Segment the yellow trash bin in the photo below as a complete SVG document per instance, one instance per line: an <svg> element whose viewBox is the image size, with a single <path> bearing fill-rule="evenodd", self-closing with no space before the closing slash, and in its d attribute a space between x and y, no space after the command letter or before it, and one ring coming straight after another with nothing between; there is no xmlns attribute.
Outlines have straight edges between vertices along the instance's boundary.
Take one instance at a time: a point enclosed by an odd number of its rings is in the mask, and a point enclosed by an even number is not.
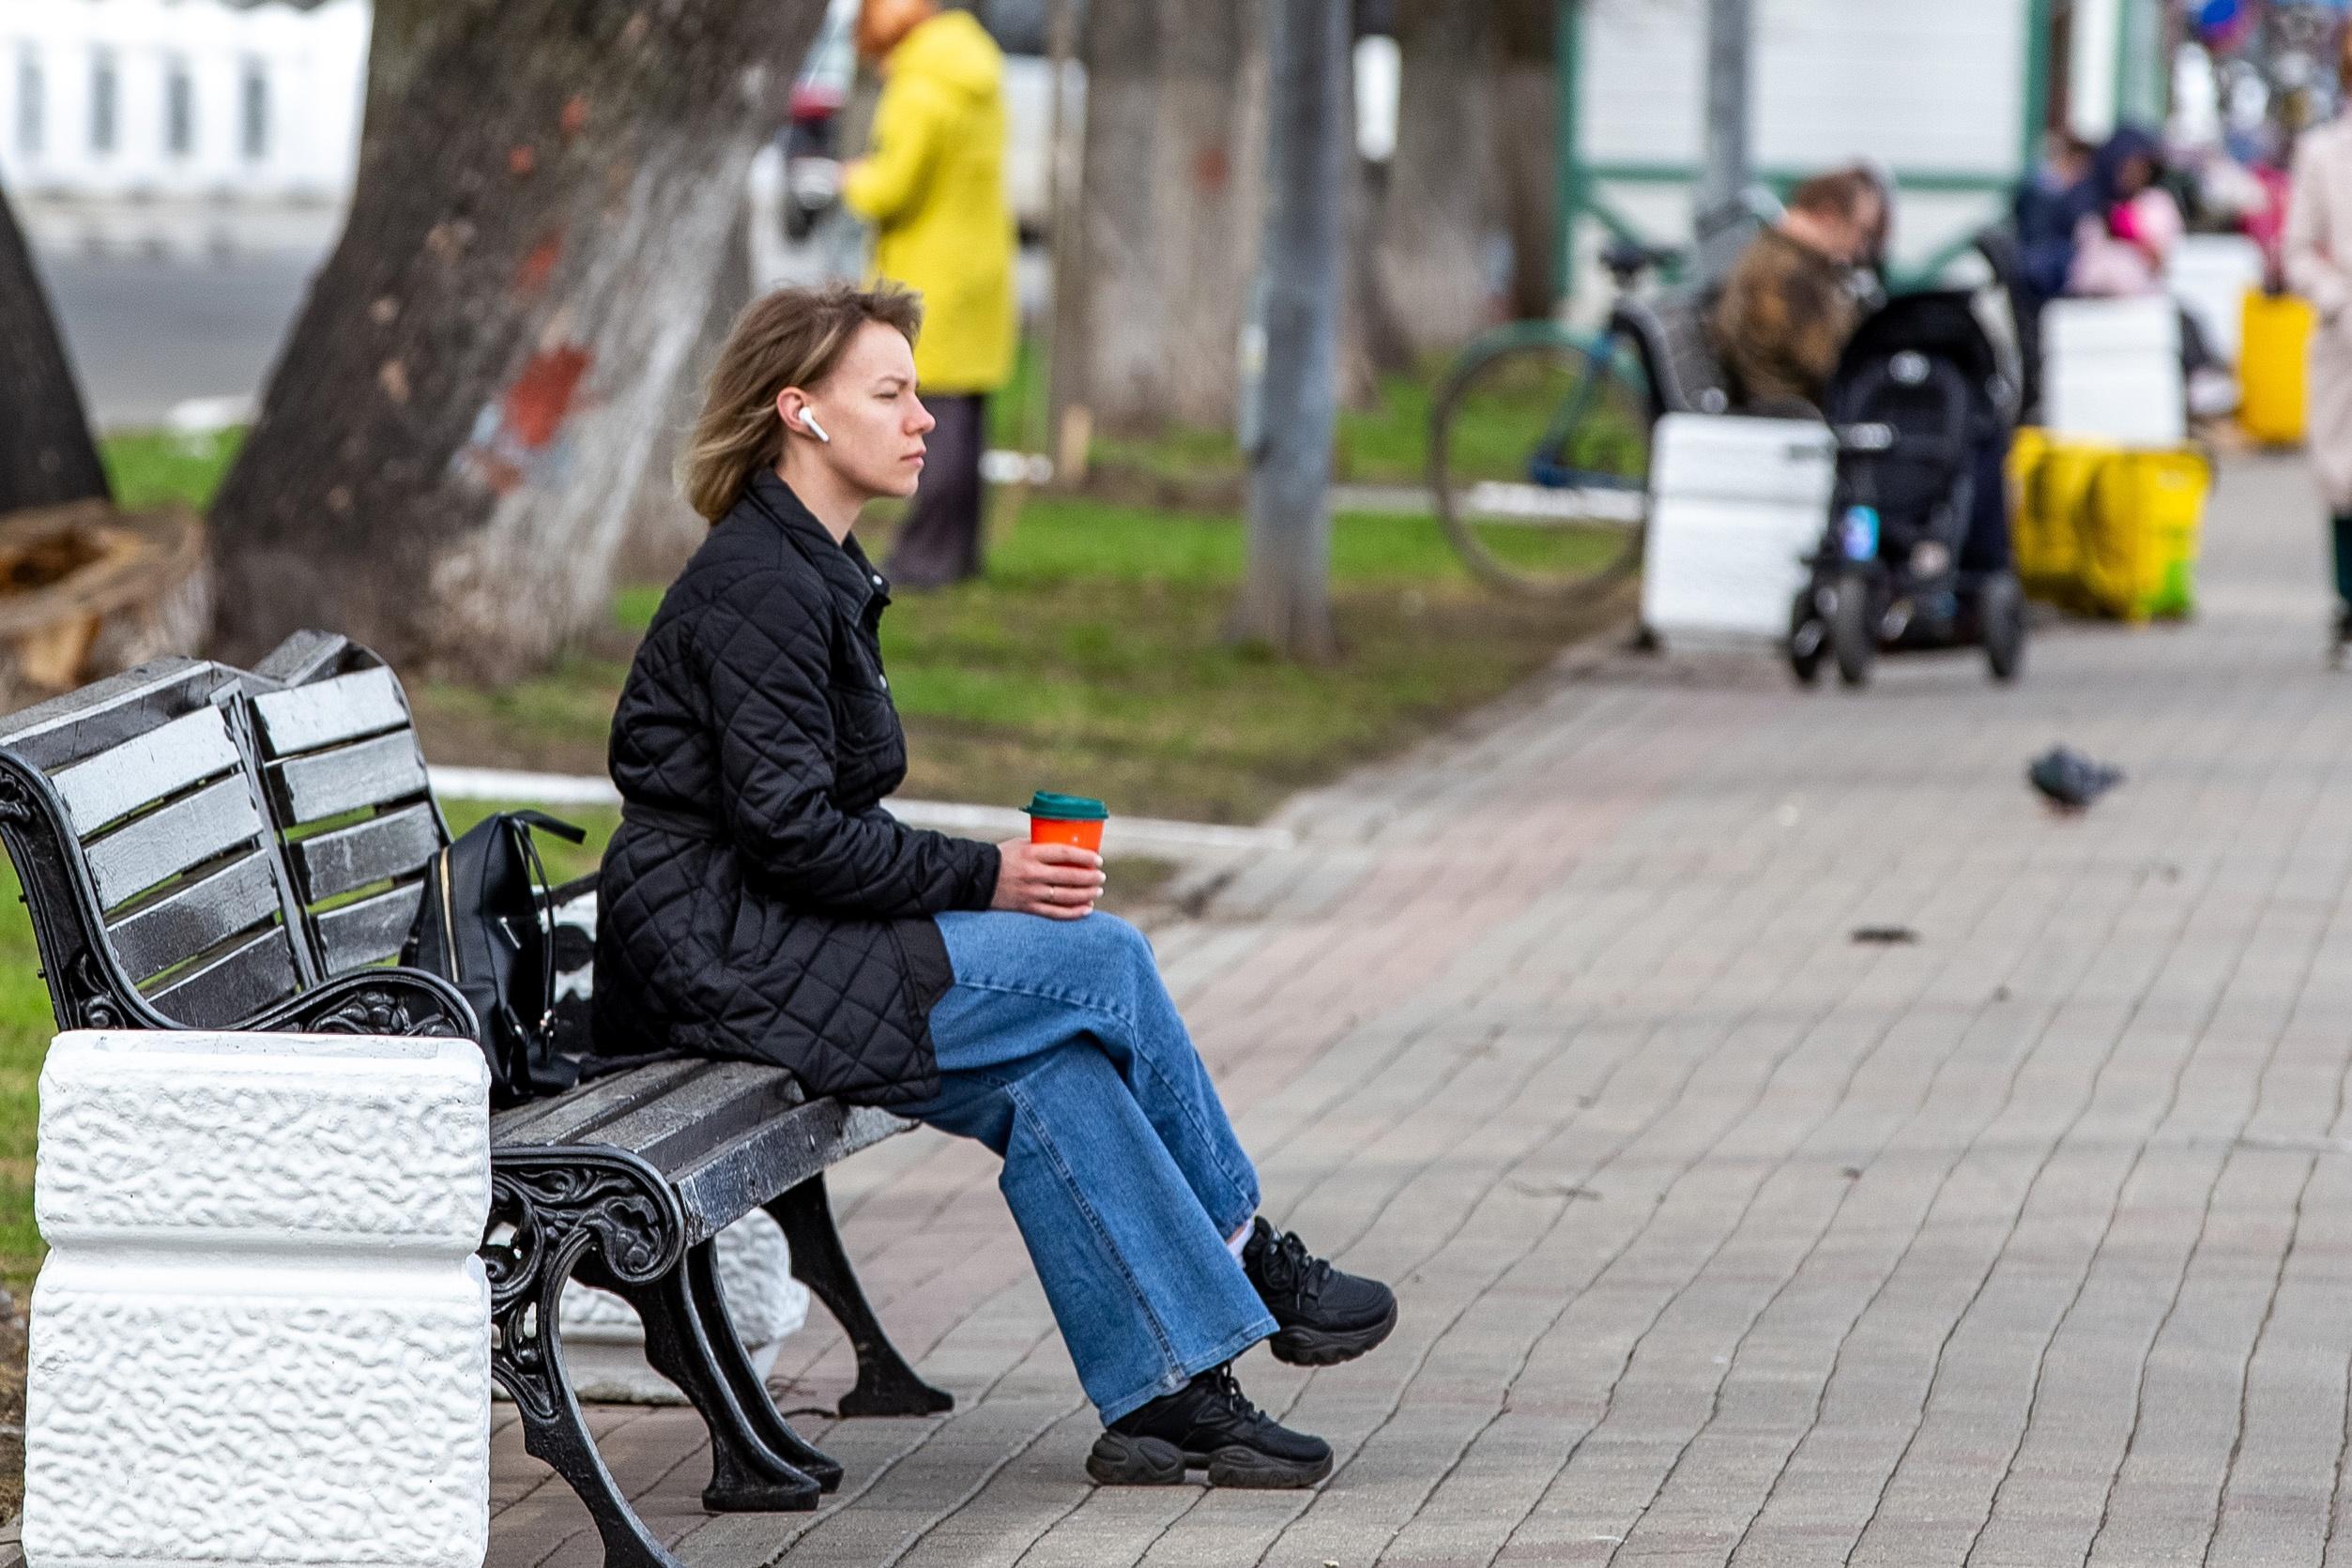
<svg viewBox="0 0 2352 1568"><path fill-rule="evenodd" d="M2110 451L2095 469L2088 504L2080 510L2078 590L2088 608L2129 620L2185 617L2194 609L2194 575L2203 516L2211 480L2210 465L2200 453L2186 450L2143 451Z"/></svg>
<svg viewBox="0 0 2352 1568"><path fill-rule="evenodd" d="M2295 296L2249 291L2244 297L2239 371L2241 397L2239 423L2251 439L2267 445L2298 446L2305 440L2307 415L2307 373L2309 343L2316 323L2311 305Z"/></svg>
<svg viewBox="0 0 2352 1568"><path fill-rule="evenodd" d="M2097 469L2115 449L2102 445L2054 439L2047 432L2029 428L2018 431L2012 444L2010 466L2017 482L2018 500L2012 530L2013 556L2021 585L2035 598L2065 606L2078 602L2082 520Z"/></svg>

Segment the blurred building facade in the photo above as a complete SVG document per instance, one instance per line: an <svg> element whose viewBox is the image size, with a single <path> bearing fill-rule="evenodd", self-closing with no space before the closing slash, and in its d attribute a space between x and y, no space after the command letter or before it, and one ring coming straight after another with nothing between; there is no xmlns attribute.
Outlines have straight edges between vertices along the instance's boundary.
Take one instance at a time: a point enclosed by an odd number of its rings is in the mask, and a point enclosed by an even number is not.
<svg viewBox="0 0 2352 1568"><path fill-rule="evenodd" d="M1942 5L1917 0L1753 0L1750 136L1758 178L1782 190L1810 173L1867 159L1893 175L1900 193L1894 260L1902 272L1930 275L1964 252L1971 235L2006 214L2009 194L2039 155L2045 131L2061 127L2098 141L2124 121L2161 125L2168 94L2171 11L2166 0L1979 0ZM1563 11L1561 160L1571 283L1583 312L1604 307L1607 279L1590 259L1613 235L1659 245L1686 242L1701 148L1706 0L1583 0Z"/></svg>
<svg viewBox="0 0 2352 1568"><path fill-rule="evenodd" d="M0 8L0 176L13 195L38 202L181 202L340 206L348 193L356 162L370 24L369 0L330 0L300 7L284 3L232 4L225 0L16 0Z"/></svg>

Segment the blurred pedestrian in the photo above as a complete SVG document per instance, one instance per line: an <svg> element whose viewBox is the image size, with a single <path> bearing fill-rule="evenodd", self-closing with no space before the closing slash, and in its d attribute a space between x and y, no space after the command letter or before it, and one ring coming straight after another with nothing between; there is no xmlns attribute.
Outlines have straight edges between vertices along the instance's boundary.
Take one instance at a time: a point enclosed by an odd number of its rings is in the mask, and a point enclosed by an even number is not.
<svg viewBox="0 0 2352 1568"><path fill-rule="evenodd" d="M1000 51L969 11L942 9L936 0L863 0L855 35L861 55L878 64L884 82L867 155L845 173L843 200L877 229L871 275L903 284L921 294L925 324L915 357L924 400L936 419L922 482L884 568L900 587L938 586L977 575L981 569L985 399L1012 376L1017 342L1014 221L1002 184L1006 130Z"/></svg>
<svg viewBox="0 0 2352 1568"><path fill-rule="evenodd" d="M1861 168L1849 168L1815 176L1797 186L1781 219L1751 239L1728 276L1712 317L1718 353L1746 406L1761 413L1817 411L1844 345L1858 324L1870 282L1862 270L1889 221L1877 178Z"/></svg>
<svg viewBox="0 0 2352 1568"><path fill-rule="evenodd" d="M2094 156L2091 174L2093 207L2078 221L2074 256L2068 282L2069 294L2091 297L2128 297L2163 293L2165 264L2186 229L2178 204L2161 183L2164 167L2161 146L2152 133L2129 125L2116 130Z"/></svg>
<svg viewBox="0 0 2352 1568"><path fill-rule="evenodd" d="M2015 194L2013 211L2025 282L2034 297L2033 308L2063 293L2072 266L2077 227L2099 205L2092 182L2093 148L2068 131L2055 131L2046 139L2044 156Z"/></svg>
<svg viewBox="0 0 2352 1568"><path fill-rule="evenodd" d="M2290 196L2283 247L2286 277L2293 289L2313 304L2319 322L2310 346L2308 448L2331 520L2336 609L2333 655L2340 663L2352 638L2352 118L2341 112L2332 121L2303 131L2294 149ZM2339 70L2352 98L2352 30L2347 30L2339 45Z"/></svg>

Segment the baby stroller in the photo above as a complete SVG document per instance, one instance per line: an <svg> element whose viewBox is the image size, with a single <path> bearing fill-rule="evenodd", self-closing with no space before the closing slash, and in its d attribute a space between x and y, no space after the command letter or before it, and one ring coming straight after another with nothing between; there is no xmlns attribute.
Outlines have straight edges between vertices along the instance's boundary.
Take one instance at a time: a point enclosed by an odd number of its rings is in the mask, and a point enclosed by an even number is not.
<svg viewBox="0 0 2352 1568"><path fill-rule="evenodd" d="M1825 413L1838 438L1837 469L1827 527L1793 608L1787 657L1799 683L1812 684L1825 657L1833 658L1845 685L1863 684L1879 651L1981 644L1995 679L2012 680L2022 662L2024 636L2024 596L2008 562L2006 507L1998 457L2006 449L2015 395L1964 292L1898 296L1864 321L1842 354L1826 396Z"/></svg>

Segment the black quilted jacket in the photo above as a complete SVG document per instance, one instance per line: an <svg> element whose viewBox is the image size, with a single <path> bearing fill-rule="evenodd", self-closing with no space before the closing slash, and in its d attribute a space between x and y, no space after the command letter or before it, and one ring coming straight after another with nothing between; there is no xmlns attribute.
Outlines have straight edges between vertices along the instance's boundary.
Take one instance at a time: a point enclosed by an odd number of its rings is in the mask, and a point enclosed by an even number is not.
<svg viewBox="0 0 2352 1568"><path fill-rule="evenodd" d="M889 1106L938 1092L927 1012L953 979L934 914L988 906L999 869L995 846L902 827L877 804L905 777L905 738L882 674L877 629L889 594L855 541L837 543L771 472L761 470L668 591L637 654L618 708L609 754L625 817L603 861L593 1004L597 1049L617 1056L670 1050L774 1062L793 1071L808 1093Z"/></svg>

